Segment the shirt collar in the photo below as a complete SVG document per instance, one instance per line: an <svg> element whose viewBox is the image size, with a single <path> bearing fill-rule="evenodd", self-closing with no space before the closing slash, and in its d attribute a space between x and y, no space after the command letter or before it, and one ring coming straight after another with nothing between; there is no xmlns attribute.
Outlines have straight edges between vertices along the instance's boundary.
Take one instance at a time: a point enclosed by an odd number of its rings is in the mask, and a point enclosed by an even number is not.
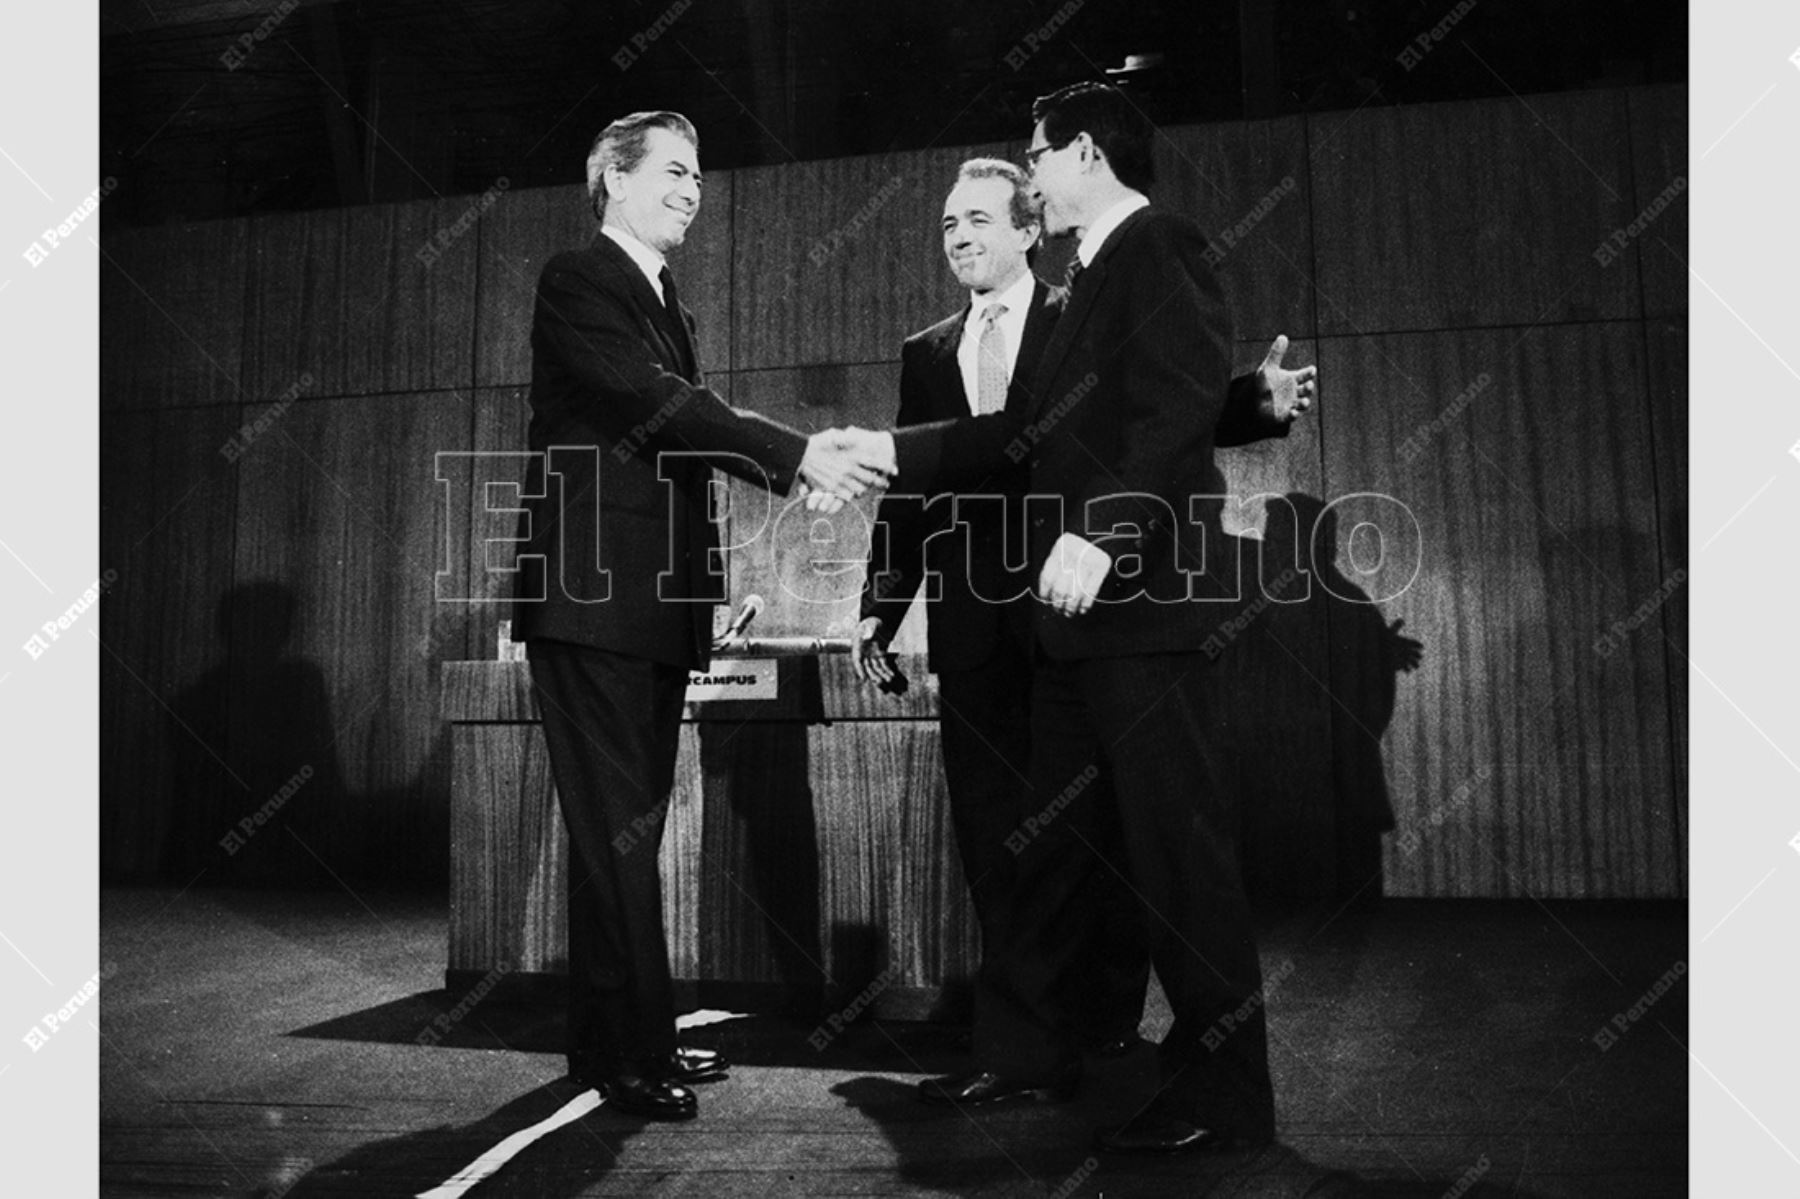
<svg viewBox="0 0 1800 1199"><path fill-rule="evenodd" d="M1131 214L1149 205L1149 199L1142 194L1134 192L1131 196L1116 203L1093 221L1078 243L1077 254L1084 268L1090 265L1108 236Z"/></svg>
<svg viewBox="0 0 1800 1199"><path fill-rule="evenodd" d="M1002 291L981 296L971 293L970 314L966 326L974 326L978 320L994 303L1004 304L1008 316L1025 312L1029 306L1035 281L1035 275L1028 269L1017 281Z"/></svg>
<svg viewBox="0 0 1800 1199"><path fill-rule="evenodd" d="M602 225L602 232L622 248L640 269L651 284L652 290L666 303L666 298L662 294L660 274L666 265L666 260L657 252L623 229L612 225Z"/></svg>

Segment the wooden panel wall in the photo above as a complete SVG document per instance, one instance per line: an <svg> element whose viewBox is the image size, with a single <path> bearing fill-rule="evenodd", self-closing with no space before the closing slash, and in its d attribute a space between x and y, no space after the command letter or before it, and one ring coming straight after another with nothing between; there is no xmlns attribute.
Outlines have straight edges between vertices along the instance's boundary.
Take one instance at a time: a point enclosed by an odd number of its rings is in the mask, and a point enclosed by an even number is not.
<svg viewBox="0 0 1800 1199"><path fill-rule="evenodd" d="M1156 158L1158 180L1154 200L1191 216L1208 233L1220 255L1217 269L1231 299L1234 330L1240 339L1266 341L1283 332L1299 340L1316 332L1311 293L1313 268L1312 185L1307 168L1306 122L1297 118L1169 129L1159 137Z"/></svg>
<svg viewBox="0 0 1800 1199"><path fill-rule="evenodd" d="M1683 88L1640 88L1627 92L1632 141L1634 194L1633 215L1651 218L1631 246L1642 271L1644 316L1651 318L1664 317L1686 318L1687 306L1688 191L1687 96ZM1652 216L1649 210L1661 200L1663 206Z"/></svg>
<svg viewBox="0 0 1800 1199"><path fill-rule="evenodd" d="M1252 876L1274 892L1355 880L1380 840L1390 894L1670 895L1683 889L1685 734L1682 587L1653 612L1666 640L1639 630L1603 657L1594 641L1682 568L1685 536L1685 192L1604 265L1593 251L1686 173L1685 89L1665 87L1385 109L1165 131L1158 202L1187 212L1218 237L1246 369L1279 330L1324 374L1322 408L1290 441L1221 455L1233 488L1292 497L1233 515L1233 532L1260 537L1270 562L1299 562L1316 589L1305 602L1267 607L1237 637L1224 667L1242 676L1238 773L1251 803ZM512 524L444 503L431 458L438 452L522 448L531 296L543 259L593 233L580 185L502 194L471 220L477 197L110 234L103 239L103 368L107 562L128 564L101 620L109 649L105 805L109 870L137 874L170 864L169 831L193 813L157 713L217 666L239 754L258 741L255 654L291 603L295 647L337 735L344 822L317 835L353 863L408 835L442 870L446 776L430 681L434 661L490 652L500 608L434 605L445 561L464 596L479 592L477 550ZM676 269L701 325L702 360L723 393L806 428L887 422L895 407L900 340L964 302L943 264L936 220L958 161L977 152L1019 157L1018 143L715 173ZM864 519L847 513L823 528L797 521L764 551L737 555L733 593L762 592L766 632L841 632L855 601L827 595L812 558L853 555ZM1325 505L1354 490L1385 491L1420 517L1421 578L1402 594L1357 606L1319 589L1341 580L1368 591L1349 508L1321 565L1307 551ZM921 762L936 749L842 727L844 786L860 796L860 755ZM236 464L217 452L227 437L305 377L312 383ZM213 614L229 595L238 607L228 651L215 639ZM1409 637L1423 642L1418 671L1398 671ZM165 576L141 565L154 553L182 564ZM901 648L922 649L922 622L913 619ZM840 755L799 744L768 754ZM1039 264L1054 277L1068 244ZM872 807L856 837L878 832ZM1484 391L1456 400L1484 372Z"/></svg>
<svg viewBox="0 0 1800 1199"><path fill-rule="evenodd" d="M313 380L309 393L326 397L415 392L466 386L471 374L477 231L471 218L459 233L459 225L480 199L463 197L436 201L265 216L250 221L244 390L250 400L272 400L304 375Z"/></svg>
<svg viewBox="0 0 1800 1199"><path fill-rule="evenodd" d="M1653 319L1646 321L1647 372L1656 456L1656 496L1663 579L1671 580L1688 568L1689 525L1687 509L1688 463L1687 390L1688 368L1688 340L1685 320ZM1688 644L1689 587L1685 582L1671 592L1658 614L1669 682L1670 708L1669 740L1679 824L1677 841L1681 889L1685 895L1688 792Z"/></svg>
<svg viewBox="0 0 1800 1199"><path fill-rule="evenodd" d="M723 993L742 995L741 984L777 984L793 1001L833 1012L870 990L883 1010L917 1017L946 998L937 992L948 982L965 1004L977 955L976 932L954 847L935 730L935 692L921 662L906 662L921 684L903 699L873 699L842 671L811 672L816 709L829 723L740 720L715 707L690 712L682 737L661 858L665 925L676 978L735 984ZM478 977L493 968L554 973L567 970L567 925L563 904L568 852L524 665L515 663L462 663L444 673L442 714L454 729L453 800L456 850L451 879L450 971Z"/></svg>
<svg viewBox="0 0 1800 1199"><path fill-rule="evenodd" d="M448 779L448 731L435 720L437 663L467 656L466 636L454 617L439 625L435 594L445 536L435 460L438 449L466 444L474 413L466 395L438 393L336 399L296 405L241 459L236 587L280 589L293 613L288 630L279 601L240 610L233 632L233 756L272 793L305 764L316 773L283 814L295 872L424 878L443 875L436 851L444 843L447 815L439 803Z"/></svg>
<svg viewBox="0 0 1800 1199"><path fill-rule="evenodd" d="M1321 333L1350 334L1635 317L1640 309L1633 272L1599 267L1592 253L1606 232L1633 219L1630 146L1624 94L1596 92L1438 106L1371 108L1310 118L1309 131L1317 244L1317 298Z"/></svg>
<svg viewBox="0 0 1800 1199"><path fill-rule="evenodd" d="M1337 496L1367 492L1381 497L1342 502L1334 535L1316 555L1333 560L1351 602L1332 605L1334 691L1341 702L1369 687L1390 687L1397 646L1381 624L1403 619L1403 635L1423 642L1419 670L1399 678L1390 727L1367 727L1379 739L1398 826L1416 836L1390 843L1386 875L1402 894L1633 896L1668 890L1677 878L1677 812L1667 749L1669 684L1660 641L1652 632L1597 646L1606 629L1656 595L1663 581L1651 484L1652 451L1640 333L1628 322L1542 328L1409 334L1327 341L1321 364L1336 380L1337 403L1325 417L1327 475ZM1359 548L1350 536L1355 520L1379 527L1385 557L1368 534ZM1471 380L1493 380L1471 394Z"/></svg>
<svg viewBox="0 0 1800 1199"><path fill-rule="evenodd" d="M244 334L248 233L246 222L209 222L156 230L132 230L113 236L103 227L101 282L101 408L160 408L239 401Z"/></svg>
<svg viewBox="0 0 1800 1199"><path fill-rule="evenodd" d="M101 679L101 864L108 877L144 877L159 872L185 885L210 867L219 879L236 865L217 842L265 801L226 769L227 645L220 604L231 585L237 471L221 452L238 429L237 408L221 407L105 414L101 423L101 564L118 577L100 601Z"/></svg>

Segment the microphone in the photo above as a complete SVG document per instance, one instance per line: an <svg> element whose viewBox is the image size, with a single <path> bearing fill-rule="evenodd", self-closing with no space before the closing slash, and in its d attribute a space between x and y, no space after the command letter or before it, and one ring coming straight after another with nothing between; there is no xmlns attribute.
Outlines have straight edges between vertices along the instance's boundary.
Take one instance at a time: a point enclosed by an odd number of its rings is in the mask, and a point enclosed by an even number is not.
<svg viewBox="0 0 1800 1199"><path fill-rule="evenodd" d="M763 609L764 601L760 595L754 593L745 598L736 615L719 640L726 643L741 636Z"/></svg>

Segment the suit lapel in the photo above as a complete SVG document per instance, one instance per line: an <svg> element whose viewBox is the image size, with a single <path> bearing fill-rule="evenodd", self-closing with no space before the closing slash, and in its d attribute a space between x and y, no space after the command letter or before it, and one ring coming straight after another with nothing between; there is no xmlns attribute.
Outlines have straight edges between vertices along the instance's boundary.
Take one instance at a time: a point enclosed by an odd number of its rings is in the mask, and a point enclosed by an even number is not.
<svg viewBox="0 0 1800 1199"><path fill-rule="evenodd" d="M935 341L932 352L933 371L935 376L931 394L942 398L942 410L934 415L943 418L951 418L969 415L973 409L967 395L957 354L961 343L968 314L966 307L960 318L947 322Z"/></svg>
<svg viewBox="0 0 1800 1199"><path fill-rule="evenodd" d="M1150 210L1142 207L1124 219L1106 239L1096 253L1094 260L1082 273L1055 325L1039 367L1033 372L1032 405L1027 414L1034 414L1043 405L1058 371L1095 305L1098 296L1104 291L1108 278L1110 258L1123 239Z"/></svg>
<svg viewBox="0 0 1800 1199"><path fill-rule="evenodd" d="M1030 412L1033 402L1035 375L1032 364L1040 361L1057 322L1056 315L1051 308L1052 289L1040 280L1034 280L1032 299L1025 324L1005 407L1008 413Z"/></svg>
<svg viewBox="0 0 1800 1199"><path fill-rule="evenodd" d="M603 258L624 280L627 293L635 307L639 323L650 336L665 367L690 379L695 372L688 370L681 343L668 312L643 272L626 251L603 232L596 232L590 250Z"/></svg>

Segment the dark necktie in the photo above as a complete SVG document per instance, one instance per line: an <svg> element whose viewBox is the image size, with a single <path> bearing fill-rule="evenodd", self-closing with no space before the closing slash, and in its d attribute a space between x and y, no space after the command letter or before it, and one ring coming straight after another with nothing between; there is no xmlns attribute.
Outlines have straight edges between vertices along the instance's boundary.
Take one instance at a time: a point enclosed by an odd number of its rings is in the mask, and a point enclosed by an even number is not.
<svg viewBox="0 0 1800 1199"><path fill-rule="evenodd" d="M671 271L666 265L659 272L659 277L665 308L677 339L677 344L685 360L683 364L684 373L691 375L696 365L695 349L682 311Z"/></svg>
<svg viewBox="0 0 1800 1199"><path fill-rule="evenodd" d="M1085 268L1078 254L1067 264L1065 279L1065 286L1072 291L1076 285Z"/></svg>

